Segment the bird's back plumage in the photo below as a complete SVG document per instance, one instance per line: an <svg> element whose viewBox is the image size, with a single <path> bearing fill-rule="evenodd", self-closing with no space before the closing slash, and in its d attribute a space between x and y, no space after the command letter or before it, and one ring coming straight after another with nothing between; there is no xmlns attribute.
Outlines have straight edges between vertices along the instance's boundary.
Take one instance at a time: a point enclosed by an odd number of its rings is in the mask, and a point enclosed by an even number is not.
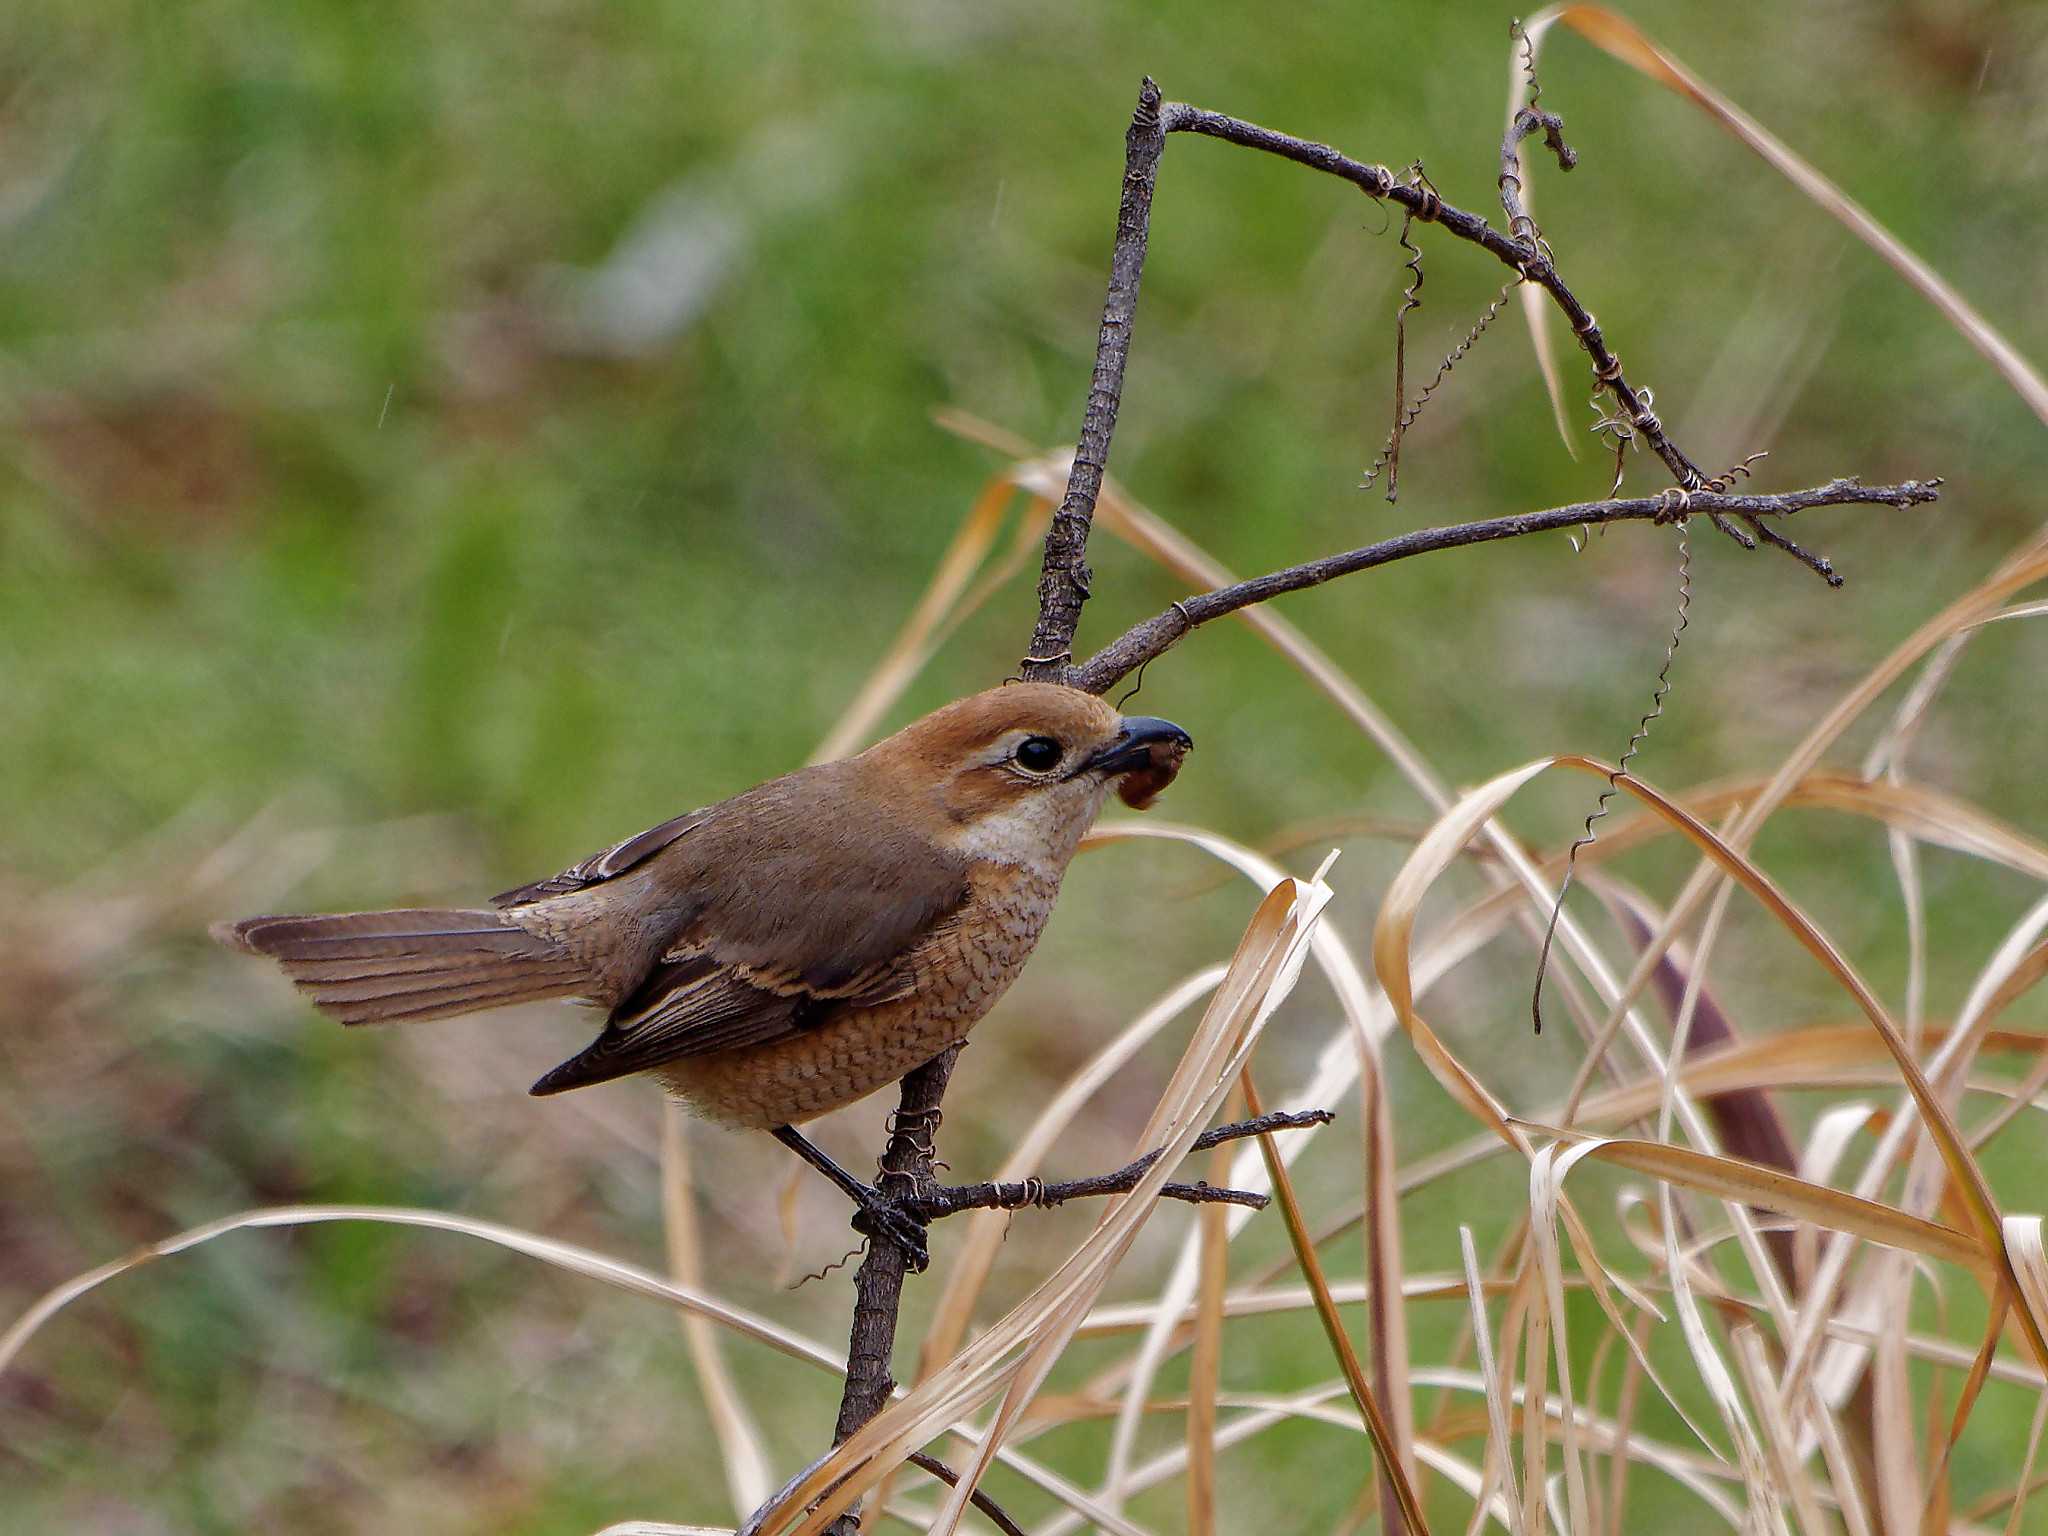
<svg viewBox="0 0 2048 1536"><path fill-rule="evenodd" d="M663 911L662 946L622 995L607 999L612 1011L597 1041L535 1083L535 1093L550 1094L645 1070L676 1058L774 1043L822 1023L836 1010L888 1001L911 985L906 959L918 939L941 923L967 899L966 862L918 837L886 801L878 802L858 760L813 766L756 788L697 815L691 827L635 870L635 908ZM840 842L820 837L820 829L838 823L850 829Z"/></svg>

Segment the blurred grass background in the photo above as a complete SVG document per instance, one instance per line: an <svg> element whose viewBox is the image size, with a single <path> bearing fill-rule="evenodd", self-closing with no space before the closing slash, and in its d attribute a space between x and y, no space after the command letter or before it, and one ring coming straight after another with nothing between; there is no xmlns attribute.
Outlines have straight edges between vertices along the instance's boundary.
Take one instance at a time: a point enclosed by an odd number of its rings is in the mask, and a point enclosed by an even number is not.
<svg viewBox="0 0 2048 1536"><path fill-rule="evenodd" d="M1072 440L1087 376L1136 81L1398 166L1418 156L1452 202L1492 204L1510 12L1484 5L1197 5L185 4L83 0L0 13L0 1147L0 1315L64 1276L182 1226L267 1200L441 1204L661 1263L652 1091L628 1083L535 1105L524 1085L581 1042L586 1023L557 1008L346 1038L203 939L208 920L266 907L381 906L492 891L800 762L877 659L993 460L929 423L950 403L1049 445ZM676 1329L660 1313L444 1235L351 1228L239 1236L129 1278L56 1323L0 1383L0 1494L20 1531L584 1530L630 1515L725 1520L725 1492ZM1834 594L1793 564L1705 541L1676 694L1642 767L1667 788L1771 767L1842 687L2039 520L2044 434L1980 360L1868 253L1687 108L1560 33L1543 74L1583 165L1536 172L1536 207L1565 272L1692 456L1711 467L1765 447L1764 484L1947 475L1933 514L1817 513L1799 531L1850 579ZM1608 473L1590 437L1568 458L1511 311L1409 437L1398 508L1351 489L1385 431L1398 255L1383 213L1325 179L1220 145L1182 139L1167 154L1114 468L1134 493L1247 574L1398 530L1595 496ZM2035 358L2048 354L2041 211L2048 168L2048 13L2033 5L1630 6L1635 19L1845 185ZM1668 536L1626 527L1590 545L1527 541L1399 566L1286 604L1454 780L1554 750L1619 751L1655 673L1676 581ZM962 1177L979 1177L1042 1098L1132 1010L1233 939L1251 904L1179 851L1120 849L1082 861L1038 961L965 1058L946 1149ZM1256 843L1314 816L1421 814L1390 768L1248 635L1219 627L1152 669L1143 700L1199 741L1169 812ZM1920 774L2040 833L2039 626L2006 624L1977 642L1918 750ZM785 1292L777 1147L704 1131L693 1138L717 1289L838 1343L845 1278ZM1883 987L1904 976L1899 909L1881 834L1808 815L1784 821L1759 852ZM1227 1458L1226 1522L1240 1526L1281 1477L1302 1497L1279 1529L1327 1529L1356 1494L1362 1451L1298 1425ZM2023 882L1929 856L1935 994L1970 974L2029 894ZM1836 1005L1785 945L1739 915L1725 1001L1750 1029ZM824 1445L837 1395L795 1366L740 1347L733 1357L787 1471ZM1023 578L951 642L897 718L1003 677L1030 625ZM1429 280L1410 328L1411 377L1456 340L1499 283L1494 265L1424 231ZM1454 991L1453 1023L1529 1053L1532 1083L1569 1075L1524 1033L1525 956ZM1275 1388L1328 1373L1312 1321L1233 1328L1225 1379ZM1152 1051L1048 1173L1115 1164L1178 1036ZM1107 541L1082 640L1100 641L1178 592ZM1334 919L1362 937L1396 849L1361 842L1344 859ZM1987 1477L2024 1432L2027 1405L1987 1398L1957 1475ZM1402 1145L1426 1149L1455 1123L1404 1060ZM824 1191L803 1191L796 1272L847 1245ZM1408 1210L1411 1265L1448 1265L1456 1235L1434 1202ZM1463 1218L1520 1200L1520 1172L1499 1168L1456 1187ZM856 1163L875 1142L879 1101L824 1131ZM1561 840L1585 808L1573 783L1524 832ZM1264 1050L1268 1097L1300 1070L1280 1029ZM1303 1176L1333 1191L1354 1175L1337 1141ZM1665 849L1626 866L1650 885L1683 866ZM1007 1295L1034 1277L1030 1244L1006 1260ZM1998 1149L2022 1168L2042 1142L2019 1128ZM1171 1529L1178 1495L1133 1512Z"/></svg>

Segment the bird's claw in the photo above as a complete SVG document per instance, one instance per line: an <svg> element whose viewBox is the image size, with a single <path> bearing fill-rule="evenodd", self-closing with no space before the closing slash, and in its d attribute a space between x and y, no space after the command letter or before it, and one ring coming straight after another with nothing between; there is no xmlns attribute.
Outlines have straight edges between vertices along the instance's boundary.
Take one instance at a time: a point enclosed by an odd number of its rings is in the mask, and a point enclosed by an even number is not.
<svg viewBox="0 0 2048 1536"><path fill-rule="evenodd" d="M923 1273L930 1263L925 1219L914 1214L895 1201L877 1192L870 1192L869 1196L859 1202L851 1223L855 1231L869 1238L892 1243L906 1255L908 1272Z"/></svg>

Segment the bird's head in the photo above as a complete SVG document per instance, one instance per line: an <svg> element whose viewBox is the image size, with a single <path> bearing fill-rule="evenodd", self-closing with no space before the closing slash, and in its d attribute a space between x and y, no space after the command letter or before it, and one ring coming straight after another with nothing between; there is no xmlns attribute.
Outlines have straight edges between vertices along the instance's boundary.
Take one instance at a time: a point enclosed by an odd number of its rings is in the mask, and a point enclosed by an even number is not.
<svg viewBox="0 0 2048 1536"><path fill-rule="evenodd" d="M949 703L863 754L908 788L928 791L943 822L942 840L962 854L1007 863L1064 865L1113 786L1134 809L1148 805L1172 781L1193 741L1181 727L1153 717L1125 716L1097 696L1063 685L1019 682Z"/></svg>

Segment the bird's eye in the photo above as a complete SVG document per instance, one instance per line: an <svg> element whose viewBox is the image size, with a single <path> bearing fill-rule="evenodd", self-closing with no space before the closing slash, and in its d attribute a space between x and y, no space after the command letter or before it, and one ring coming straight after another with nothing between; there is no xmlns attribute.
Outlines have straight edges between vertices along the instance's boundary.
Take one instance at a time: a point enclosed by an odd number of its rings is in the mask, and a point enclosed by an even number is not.
<svg viewBox="0 0 2048 1536"><path fill-rule="evenodd" d="M1048 771L1058 763L1062 755L1062 746L1053 738L1042 736L1033 736L1027 738L1017 746L1013 755L1015 762L1027 771L1041 773Z"/></svg>

